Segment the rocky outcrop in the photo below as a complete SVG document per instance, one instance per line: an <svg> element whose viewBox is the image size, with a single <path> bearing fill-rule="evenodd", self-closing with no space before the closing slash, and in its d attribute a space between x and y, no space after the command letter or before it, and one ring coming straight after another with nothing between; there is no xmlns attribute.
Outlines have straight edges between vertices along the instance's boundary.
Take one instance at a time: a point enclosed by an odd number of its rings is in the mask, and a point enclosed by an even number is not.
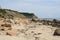
<svg viewBox="0 0 60 40"><path fill-rule="evenodd" d="M0 35L4 35L15 36L19 34L22 30L26 30L25 27L25 26L29 25L32 21L30 19L36 18L38 17L33 14L34 13L21 12L16 11L8 9L0 9Z"/></svg>
<svg viewBox="0 0 60 40"><path fill-rule="evenodd" d="M14 18L36 18L38 17L33 14L33 13L21 12L16 11L8 9L0 9L0 17L5 18L13 19Z"/></svg>

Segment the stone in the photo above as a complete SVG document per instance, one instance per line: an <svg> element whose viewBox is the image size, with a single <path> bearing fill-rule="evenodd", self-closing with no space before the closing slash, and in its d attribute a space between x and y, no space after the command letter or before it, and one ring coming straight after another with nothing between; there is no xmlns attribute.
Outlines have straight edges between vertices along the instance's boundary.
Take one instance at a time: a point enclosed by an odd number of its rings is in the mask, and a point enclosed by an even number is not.
<svg viewBox="0 0 60 40"><path fill-rule="evenodd" d="M12 36L16 36L18 33L18 31L14 30L8 30L6 34L7 35Z"/></svg>
<svg viewBox="0 0 60 40"><path fill-rule="evenodd" d="M9 24L1 24L2 27L11 27L11 25Z"/></svg>
<svg viewBox="0 0 60 40"><path fill-rule="evenodd" d="M60 36L60 29L56 29L53 35L56 36Z"/></svg>

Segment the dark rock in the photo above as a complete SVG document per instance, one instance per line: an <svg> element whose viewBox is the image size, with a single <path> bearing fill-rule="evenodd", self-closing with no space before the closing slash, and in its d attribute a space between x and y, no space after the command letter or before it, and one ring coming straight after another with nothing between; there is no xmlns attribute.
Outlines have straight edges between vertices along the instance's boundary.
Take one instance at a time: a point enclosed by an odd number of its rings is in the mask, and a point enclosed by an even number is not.
<svg viewBox="0 0 60 40"><path fill-rule="evenodd" d="M11 25L9 24L3 24L0 26L7 27L11 27Z"/></svg>
<svg viewBox="0 0 60 40"><path fill-rule="evenodd" d="M4 31L4 29L0 29L3 31Z"/></svg>
<svg viewBox="0 0 60 40"><path fill-rule="evenodd" d="M60 29L56 29L53 35L56 36L60 36Z"/></svg>
<svg viewBox="0 0 60 40"><path fill-rule="evenodd" d="M31 33L34 33L34 31L31 31Z"/></svg>
<svg viewBox="0 0 60 40"><path fill-rule="evenodd" d="M41 33L38 33L39 36Z"/></svg>

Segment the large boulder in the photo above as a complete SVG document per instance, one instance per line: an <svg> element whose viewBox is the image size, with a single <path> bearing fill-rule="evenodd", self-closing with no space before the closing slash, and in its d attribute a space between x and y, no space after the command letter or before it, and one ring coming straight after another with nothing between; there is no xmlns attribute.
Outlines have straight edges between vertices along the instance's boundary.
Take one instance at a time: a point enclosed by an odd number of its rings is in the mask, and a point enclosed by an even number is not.
<svg viewBox="0 0 60 40"><path fill-rule="evenodd" d="M53 35L56 36L60 36L60 29L56 29Z"/></svg>

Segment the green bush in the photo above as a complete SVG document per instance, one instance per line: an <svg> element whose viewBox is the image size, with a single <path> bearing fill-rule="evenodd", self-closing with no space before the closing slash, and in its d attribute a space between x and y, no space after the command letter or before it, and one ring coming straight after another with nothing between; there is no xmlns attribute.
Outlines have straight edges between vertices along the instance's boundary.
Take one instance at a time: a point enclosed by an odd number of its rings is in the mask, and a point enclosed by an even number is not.
<svg viewBox="0 0 60 40"><path fill-rule="evenodd" d="M36 16L32 13L20 13L29 18L33 18L31 17Z"/></svg>
<svg viewBox="0 0 60 40"><path fill-rule="evenodd" d="M0 13L5 13L7 12L3 9L0 9Z"/></svg>

